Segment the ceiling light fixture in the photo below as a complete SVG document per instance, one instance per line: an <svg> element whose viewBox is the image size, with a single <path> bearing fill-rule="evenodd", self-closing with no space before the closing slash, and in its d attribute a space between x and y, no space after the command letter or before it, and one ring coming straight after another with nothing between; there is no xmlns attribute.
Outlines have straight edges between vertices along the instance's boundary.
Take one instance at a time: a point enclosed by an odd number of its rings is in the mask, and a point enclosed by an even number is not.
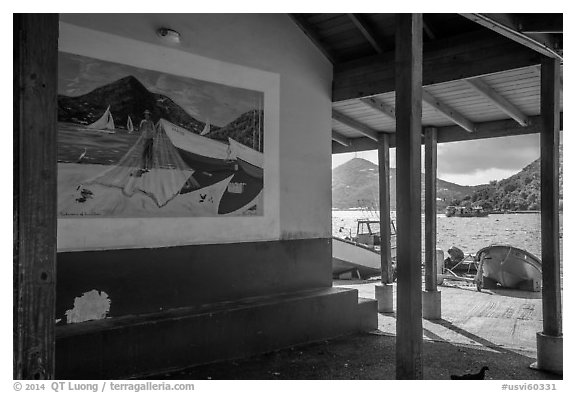
<svg viewBox="0 0 576 393"><path fill-rule="evenodd" d="M172 43L176 44L180 43L181 39L181 34L178 32L169 28L163 27L162 27L157 30L157 35L164 40Z"/></svg>

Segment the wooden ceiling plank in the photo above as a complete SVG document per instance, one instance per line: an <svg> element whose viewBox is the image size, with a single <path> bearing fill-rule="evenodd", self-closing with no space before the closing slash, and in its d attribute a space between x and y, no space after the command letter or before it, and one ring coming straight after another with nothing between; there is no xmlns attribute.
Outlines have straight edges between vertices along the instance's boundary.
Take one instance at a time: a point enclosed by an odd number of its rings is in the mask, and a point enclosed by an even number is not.
<svg viewBox="0 0 576 393"><path fill-rule="evenodd" d="M468 78L488 75L530 66L540 63L540 55L512 41L491 32L482 32L466 35L456 42L452 40L436 40L433 48L424 51L423 80L424 86L455 81ZM345 63L335 64L334 73L332 98L334 102L385 94L393 92L395 88L394 75L394 58L393 53L387 52L380 55Z"/></svg>
<svg viewBox="0 0 576 393"><path fill-rule="evenodd" d="M465 80L467 84L485 97L504 112L524 127L528 125L528 118L518 108L505 98L499 94L487 84L479 78Z"/></svg>
<svg viewBox="0 0 576 393"><path fill-rule="evenodd" d="M434 108L439 112L456 124L457 124L469 132L475 132L475 127L474 123L435 97L430 93L423 89L422 90L422 101Z"/></svg>
<svg viewBox="0 0 576 393"><path fill-rule="evenodd" d="M376 51L378 53L383 53L384 51L383 49L376 39L374 33L370 28L365 22L360 15L354 14L347 14L348 16L356 27Z"/></svg>
<svg viewBox="0 0 576 393"><path fill-rule="evenodd" d="M529 126L523 127L512 119L490 121L477 124L476 132L472 133L463 132L459 126L442 126L438 127L438 143L446 143L460 141L464 141L485 139L502 137L523 135L536 134L540 133L542 126L542 120L540 115L529 116ZM358 138L349 138L350 146L344 146L334 143L332 153L335 154L362 151L377 149L377 143L369 138L363 137ZM390 135L390 148L396 148L395 135ZM563 130L563 114L561 111L560 116L560 129ZM422 141L424 144L424 137Z"/></svg>
<svg viewBox="0 0 576 393"><path fill-rule="evenodd" d="M563 14L557 14L534 14L523 16L519 21L518 30L526 34L548 33L549 34L563 34Z"/></svg>
<svg viewBox="0 0 576 393"><path fill-rule="evenodd" d="M372 97L367 98L363 98L359 100L359 101L381 113L394 120L396 119L395 109L391 106L380 101Z"/></svg>
<svg viewBox="0 0 576 393"><path fill-rule="evenodd" d="M289 14L291 19L322 53L332 64L336 63L336 57L325 45L320 37L317 33L313 28L311 24L307 22L303 15L297 14Z"/></svg>
<svg viewBox="0 0 576 393"><path fill-rule="evenodd" d="M349 138L345 136L334 130L332 130L332 140L336 141L337 142L343 146L348 146L350 145Z"/></svg>
<svg viewBox="0 0 576 393"><path fill-rule="evenodd" d="M332 115L333 120L337 121L345 125L354 129L364 135L375 141L378 141L378 132L375 130L337 111L333 110Z"/></svg>
<svg viewBox="0 0 576 393"><path fill-rule="evenodd" d="M532 35L529 36L519 30L512 16L508 14L492 14L462 13L461 15L466 18L506 37L546 56L562 60L562 55L555 50L553 41L550 36L546 34Z"/></svg>

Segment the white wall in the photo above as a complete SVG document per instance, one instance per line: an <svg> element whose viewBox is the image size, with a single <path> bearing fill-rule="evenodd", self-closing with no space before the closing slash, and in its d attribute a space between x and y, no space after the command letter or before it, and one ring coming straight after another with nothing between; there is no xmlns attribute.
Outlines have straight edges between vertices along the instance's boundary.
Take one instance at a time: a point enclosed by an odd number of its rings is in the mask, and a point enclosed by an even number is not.
<svg viewBox="0 0 576 393"><path fill-rule="evenodd" d="M212 76L214 81L257 90L265 91L265 188L264 217L153 219L81 219L59 220L58 237L59 250L170 246L174 245L303 238L329 237L331 233L331 92L332 66L285 14L197 14L87 15L62 14L60 43L61 50L189 77ZM183 42L178 48L162 43L154 33L161 25L177 30L182 34Z"/></svg>

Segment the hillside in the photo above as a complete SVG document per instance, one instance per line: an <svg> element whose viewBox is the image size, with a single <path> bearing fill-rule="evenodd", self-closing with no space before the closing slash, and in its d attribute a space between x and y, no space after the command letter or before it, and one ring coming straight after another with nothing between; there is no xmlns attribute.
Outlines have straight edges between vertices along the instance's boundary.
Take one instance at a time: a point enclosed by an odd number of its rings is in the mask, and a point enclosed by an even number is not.
<svg viewBox="0 0 576 393"><path fill-rule="evenodd" d="M333 169L332 174L332 204L333 208L344 209L359 207L359 201L364 200L372 201L377 204L379 199L378 178L378 165L366 160L359 158L355 158ZM455 200L460 200L474 191L474 187L464 186L437 179L437 205L439 211L443 211L447 205L451 204ZM396 168L390 168L390 199L391 209L395 211L396 205ZM422 176L422 200L424 204L424 176Z"/></svg>
<svg viewBox="0 0 576 393"><path fill-rule="evenodd" d="M540 210L540 183L541 179L540 172L540 159L538 159L528 165L516 174L506 179L498 181L493 181L486 185L478 186L476 190L469 196L457 202L461 205L479 205L489 210L508 210L512 211L525 210ZM562 164L563 152L562 146L560 146L560 167L559 171L560 195L560 207L562 207L563 197L563 166Z"/></svg>

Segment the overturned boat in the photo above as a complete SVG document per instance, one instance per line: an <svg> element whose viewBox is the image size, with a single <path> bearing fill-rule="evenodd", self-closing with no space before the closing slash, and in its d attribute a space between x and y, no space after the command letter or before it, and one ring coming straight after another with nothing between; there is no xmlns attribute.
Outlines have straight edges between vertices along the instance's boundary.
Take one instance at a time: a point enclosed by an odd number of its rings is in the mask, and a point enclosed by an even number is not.
<svg viewBox="0 0 576 393"><path fill-rule="evenodd" d="M476 255L476 259L481 262L479 269L482 273L482 284L484 288L495 288L498 283L501 287L508 288L528 290L536 292L541 290L542 276L542 263L537 257L527 251L508 245L493 245L480 249Z"/></svg>

